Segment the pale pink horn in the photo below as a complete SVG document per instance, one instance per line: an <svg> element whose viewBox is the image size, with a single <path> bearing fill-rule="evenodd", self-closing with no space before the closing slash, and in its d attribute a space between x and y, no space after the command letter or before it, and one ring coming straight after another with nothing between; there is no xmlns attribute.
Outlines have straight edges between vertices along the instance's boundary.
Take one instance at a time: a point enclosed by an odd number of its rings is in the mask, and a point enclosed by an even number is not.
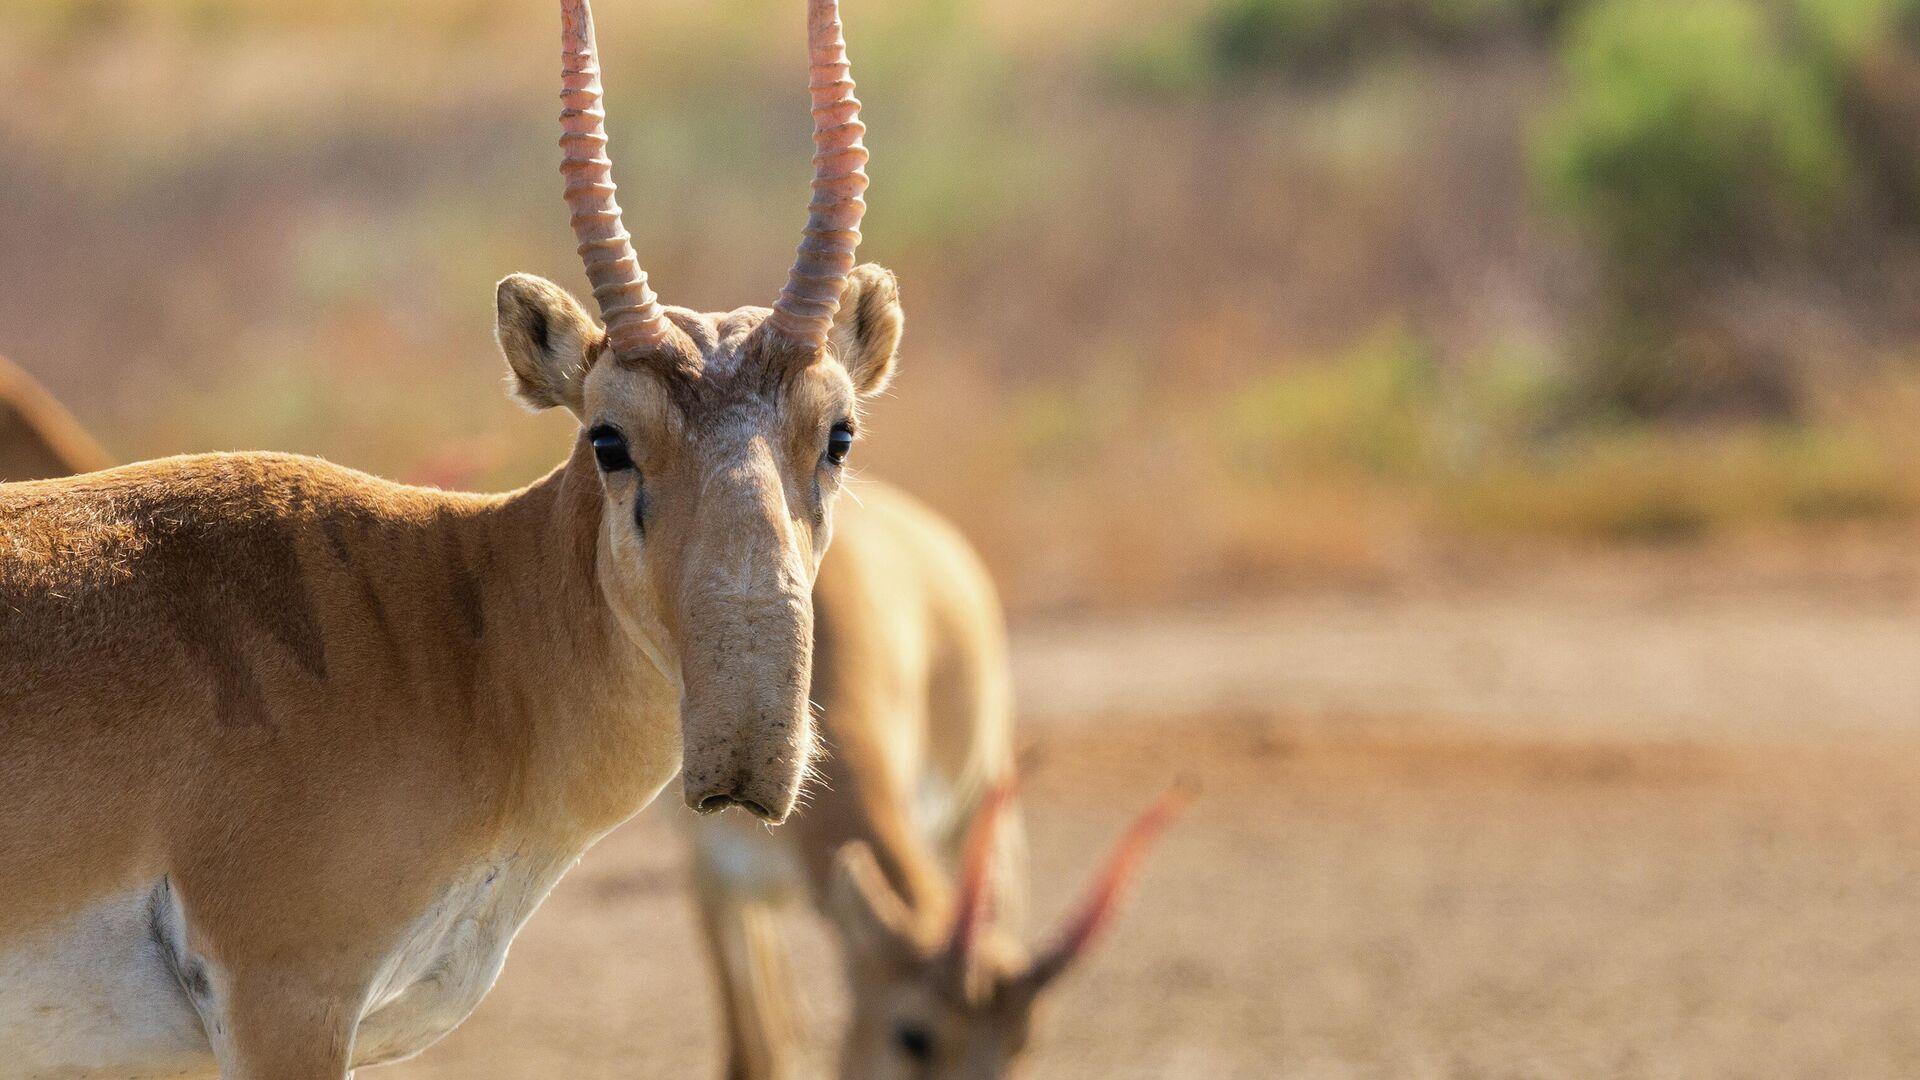
<svg viewBox="0 0 1920 1080"><path fill-rule="evenodd" d="M1055 941L1036 956L1025 978L1034 991L1052 981L1083 953L1111 921L1123 893L1153 842L1175 821L1193 797L1198 785L1185 779L1164 794L1136 819L1114 850L1105 867Z"/></svg>
<svg viewBox="0 0 1920 1080"><path fill-rule="evenodd" d="M587 0L561 0L563 79L561 123L566 202L579 251L616 356L627 360L653 352L667 339L671 329L639 263L622 219L612 178L592 15Z"/></svg>
<svg viewBox="0 0 1920 1080"><path fill-rule="evenodd" d="M859 226L866 206L862 196L869 183L864 170L869 155L861 140L864 133L839 17L837 0L809 0L810 87L815 142L813 194L805 234L789 278L768 321L778 333L797 344L820 349L828 339L860 237Z"/></svg>
<svg viewBox="0 0 1920 1080"><path fill-rule="evenodd" d="M1017 788L1017 774L1011 774L990 790L976 813L965 842L954 919L948 942L948 954L959 972L967 972L982 926L987 922L994 852L999 824L1011 803Z"/></svg>

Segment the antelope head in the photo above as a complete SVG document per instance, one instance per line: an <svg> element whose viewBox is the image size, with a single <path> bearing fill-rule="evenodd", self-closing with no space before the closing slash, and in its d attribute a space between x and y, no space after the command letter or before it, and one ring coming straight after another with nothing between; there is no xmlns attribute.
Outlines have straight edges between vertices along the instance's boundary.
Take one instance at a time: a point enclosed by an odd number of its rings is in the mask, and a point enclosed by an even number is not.
<svg viewBox="0 0 1920 1080"><path fill-rule="evenodd" d="M881 390L891 375L902 322L894 277L877 266L854 267L867 158L835 0L810 0L809 38L816 174L804 238L787 284L773 305L706 314L660 305L641 270L614 196L592 19L587 0L562 0L564 197L604 328L565 290L536 276L511 275L497 286L497 333L516 395L531 408L563 407L581 423L574 468L594 472L603 502L595 557L599 588L634 644L680 686L685 800L701 812L738 806L775 823L791 812L815 739L807 704L812 642L811 587L830 537L833 505L858 428L858 401Z"/></svg>
<svg viewBox="0 0 1920 1080"><path fill-rule="evenodd" d="M953 915L945 925L926 925L890 885L871 848L861 842L849 843L838 853L828 907L847 941L853 1001L839 1069L843 1080L992 1080L1015 1075L1030 1034L1036 1004L1050 986L1084 954L1110 921L1126 888L1151 844L1179 814L1190 797L1184 786L1169 791L1137 818L1110 855L1106 865L1050 944L1032 952L991 924L993 836L1013 792L1010 783L997 788L983 804L969 831Z"/></svg>

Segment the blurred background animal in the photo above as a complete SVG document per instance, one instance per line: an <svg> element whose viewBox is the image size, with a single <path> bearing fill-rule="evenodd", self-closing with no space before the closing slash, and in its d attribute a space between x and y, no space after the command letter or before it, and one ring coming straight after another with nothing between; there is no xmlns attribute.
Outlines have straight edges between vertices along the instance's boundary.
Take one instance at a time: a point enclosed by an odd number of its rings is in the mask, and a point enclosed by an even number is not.
<svg viewBox="0 0 1920 1080"><path fill-rule="evenodd" d="M848 1080L923 1078L984 1080L1011 1075L1028 1044L1036 1005L1046 990L1086 949L1111 914L1147 843L1167 824L1181 795L1164 798L1139 820L1057 936L1036 952L1021 940L1028 876L1023 824L1015 800L1013 712L1004 620L992 583L971 548L952 526L896 488L869 482L844 512L815 588L816 649L811 698L819 708L824 751L803 810L775 831L721 816L695 822L694 879L725 1020L727 1077L742 1080L781 1080L802 1075L812 1055L803 1042L779 919L782 904L805 896L830 919L840 938L851 1008L839 1049L839 1075Z"/></svg>

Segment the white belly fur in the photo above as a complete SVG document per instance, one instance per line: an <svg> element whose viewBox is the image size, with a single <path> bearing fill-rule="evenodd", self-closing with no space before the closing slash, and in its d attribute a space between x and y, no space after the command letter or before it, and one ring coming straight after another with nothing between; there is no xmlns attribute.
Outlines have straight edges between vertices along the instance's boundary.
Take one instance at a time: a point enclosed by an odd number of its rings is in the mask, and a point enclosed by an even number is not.
<svg viewBox="0 0 1920 1080"><path fill-rule="evenodd" d="M0 949L0 1080L101 1080L140 1077L205 1077L217 1074L212 1050L195 1004L177 979L167 951L184 949L177 914L160 882L90 904L70 918ZM493 986L514 935L573 862L506 855L468 871L445 889L376 974L355 1044L356 1066L400 1059L419 1052L457 1026ZM199 1007L219 1013L217 990ZM226 984L217 970L209 970L214 989Z"/></svg>
<svg viewBox="0 0 1920 1080"><path fill-rule="evenodd" d="M451 1031L476 1007L498 978L511 942L525 922L577 858L556 864L526 856L508 856L471 872L444 891L441 900L420 917L413 932L382 973L356 1039L355 1065L377 1064L414 1055Z"/></svg>
<svg viewBox="0 0 1920 1080"><path fill-rule="evenodd" d="M0 951L0 1077L31 1077L52 1080L138 1076L196 1076L212 1074L212 1061L199 1018L175 976L152 930L150 886L87 905L63 923L44 928Z"/></svg>

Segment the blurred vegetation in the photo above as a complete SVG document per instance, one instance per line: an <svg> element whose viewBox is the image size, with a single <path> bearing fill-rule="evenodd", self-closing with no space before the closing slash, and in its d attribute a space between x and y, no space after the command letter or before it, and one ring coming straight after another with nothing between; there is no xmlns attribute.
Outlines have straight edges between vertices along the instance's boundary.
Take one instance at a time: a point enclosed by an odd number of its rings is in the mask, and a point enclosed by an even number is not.
<svg viewBox="0 0 1920 1080"><path fill-rule="evenodd" d="M1809 56L1789 49L1764 8L1753 0L1695 0L1676 6L1660 0L1609 0L1582 11L1560 52L1568 84L1566 100L1543 128L1539 148L1542 180L1562 208L1592 229L1621 273L1658 280L1683 271L1689 263L1723 257L1742 240L1769 229L1802 234L1829 223L1850 172L1834 87Z"/></svg>
<svg viewBox="0 0 1920 1080"><path fill-rule="evenodd" d="M1803 411L1809 395L1803 372L1782 372L1775 357L1741 354L1742 343L1701 329L1730 285L1791 275L1841 280L1845 267L1886 256L1889 244L1910 245L1920 219L1913 136L1887 113L1911 113L1920 74L1920 5L1907 0L1696 0L1677 6L1654 0L1603 0L1579 12L1558 51L1567 84L1564 99L1540 126L1535 142L1535 171L1553 206L1580 224L1599 249L1608 283L1588 361L1596 400L1644 414L1736 408L1782 415Z"/></svg>
<svg viewBox="0 0 1920 1080"><path fill-rule="evenodd" d="M1504 34L1547 32L1570 5L1570 0L1223 0L1206 22L1203 39L1210 58L1226 74L1243 77L1274 70L1295 74L1333 73L1385 52L1456 47Z"/></svg>
<svg viewBox="0 0 1920 1080"><path fill-rule="evenodd" d="M845 0L875 160L865 254L902 274L911 324L898 391L876 408L860 458L960 518L1022 606L1122 602L1331 579L1378 579L1507 542L1693 542L1905 522L1920 506L1920 0L1117 0L1110 5ZM18 0L0 29L0 348L44 377L127 456L255 445L309 451L386 473L487 487L523 482L560 457L565 418L526 421L501 396L489 333L491 282L517 269L582 286L558 208L551 9L521 0ZM808 156L795 0L599 1L614 153L631 229L666 298L703 309L766 301L791 258L804 206Z"/></svg>
<svg viewBox="0 0 1920 1080"><path fill-rule="evenodd" d="M1266 78L1320 81L1349 77L1360 68L1424 53L1466 52L1498 41L1543 41L1580 0L1213 0L1198 17L1118 47L1110 57L1111 69L1125 80L1160 89L1195 89L1245 83Z"/></svg>

